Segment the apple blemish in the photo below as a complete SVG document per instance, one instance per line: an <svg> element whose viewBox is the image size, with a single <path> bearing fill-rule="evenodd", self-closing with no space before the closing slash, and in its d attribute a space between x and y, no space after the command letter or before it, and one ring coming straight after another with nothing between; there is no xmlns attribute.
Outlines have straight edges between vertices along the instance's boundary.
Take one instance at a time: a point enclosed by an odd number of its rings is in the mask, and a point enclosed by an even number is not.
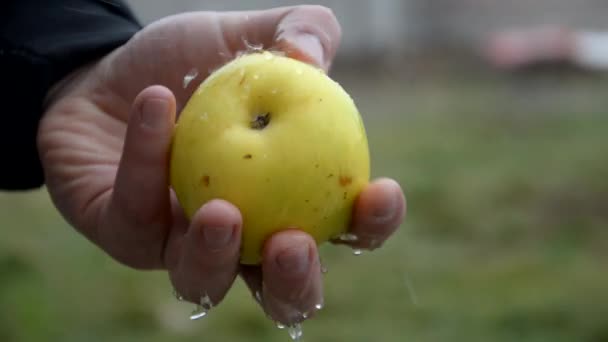
<svg viewBox="0 0 608 342"><path fill-rule="evenodd" d="M339 182L340 186L345 187L351 184L352 182L352 177L348 176L340 176L339 178Z"/></svg>
<svg viewBox="0 0 608 342"><path fill-rule="evenodd" d="M244 83L246 79L246 73L245 75L244 70L242 74L241 73L241 78L239 82L239 86L242 86Z"/></svg>

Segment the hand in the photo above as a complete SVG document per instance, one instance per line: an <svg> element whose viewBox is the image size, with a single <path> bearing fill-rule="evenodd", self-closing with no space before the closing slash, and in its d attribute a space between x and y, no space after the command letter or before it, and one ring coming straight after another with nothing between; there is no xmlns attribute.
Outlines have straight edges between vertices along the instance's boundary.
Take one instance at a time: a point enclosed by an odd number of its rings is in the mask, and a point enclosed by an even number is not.
<svg viewBox="0 0 608 342"><path fill-rule="evenodd" d="M256 267L242 267L238 262L242 220L238 209L227 201L215 200L205 203L189 223L169 186L168 175L169 152L176 116L198 85L211 71L232 59L249 44L283 50L290 56L328 69L338 47L340 28L331 11L317 6L300 6L262 11L225 13L197 12L165 18L148 26L127 43L96 63L77 72L59 84L50 96L49 107L40 124L38 142L49 192L59 210L72 225L116 260L136 269L167 269L174 287L187 300L197 303L207 294L215 305L221 301L238 275L242 276L254 294L258 293L264 310L275 320L288 324L303 320L302 313L312 314L316 304L322 303L322 281L317 249L313 239L303 232L292 230L274 234L265 244L263 265ZM380 179L368 186L358 199L351 230L360 238L349 244L357 248L378 247L402 222L405 211L404 197L398 184L392 180ZM199 76L185 88L182 79L191 70L198 70Z"/></svg>

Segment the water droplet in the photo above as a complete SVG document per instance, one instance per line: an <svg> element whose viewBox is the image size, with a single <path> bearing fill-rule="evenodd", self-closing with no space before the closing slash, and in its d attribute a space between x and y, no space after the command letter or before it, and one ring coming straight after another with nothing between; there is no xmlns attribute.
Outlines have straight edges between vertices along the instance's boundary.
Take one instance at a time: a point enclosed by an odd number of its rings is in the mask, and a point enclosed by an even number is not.
<svg viewBox="0 0 608 342"><path fill-rule="evenodd" d="M203 297L201 297L200 305L208 309L211 309L213 306L213 304L210 298L206 293Z"/></svg>
<svg viewBox="0 0 608 342"><path fill-rule="evenodd" d="M259 291L255 291L255 296L256 300L260 303L262 303L262 299L261 292Z"/></svg>
<svg viewBox="0 0 608 342"><path fill-rule="evenodd" d="M315 309L318 310L324 309L323 308L323 304L321 303L319 303L315 305Z"/></svg>
<svg viewBox="0 0 608 342"><path fill-rule="evenodd" d="M245 46L246 50L246 52L253 53L259 53L263 52L263 44L259 43L258 44L250 42L244 37L242 37L242 40Z"/></svg>
<svg viewBox="0 0 608 342"><path fill-rule="evenodd" d="M198 69L194 68L193 68L184 76L183 83L183 87L184 89L188 87L188 86L198 75L199 74Z"/></svg>
<svg viewBox="0 0 608 342"><path fill-rule="evenodd" d="M359 237L352 233L345 233L340 235L339 234L338 238L340 241L349 242L353 242L358 241Z"/></svg>
<svg viewBox="0 0 608 342"><path fill-rule="evenodd" d="M296 323L288 327L288 331L289 335L293 341L299 341L301 338L303 334L302 326L301 323Z"/></svg>
<svg viewBox="0 0 608 342"><path fill-rule="evenodd" d="M254 74L253 77L254 80L257 80L261 77L257 74Z"/></svg>
<svg viewBox="0 0 608 342"><path fill-rule="evenodd" d="M184 299L184 297L180 294L179 293L176 289L173 289L173 296L179 301L183 301Z"/></svg>
<svg viewBox="0 0 608 342"><path fill-rule="evenodd" d="M281 50L270 50L273 52L271 52L273 56L283 57L287 56L287 53L285 51Z"/></svg>
<svg viewBox="0 0 608 342"><path fill-rule="evenodd" d="M328 268L324 265L322 263L321 267L321 271L323 275L324 274L328 273Z"/></svg>
<svg viewBox="0 0 608 342"><path fill-rule="evenodd" d="M197 320L207 316L207 315L209 311L213 306L213 304L207 294L205 294L202 298L201 296L200 304L198 304L193 312L191 313L190 318L192 320Z"/></svg>
<svg viewBox="0 0 608 342"><path fill-rule="evenodd" d="M278 329L282 329L281 330L286 328L286 326L279 322L276 322L276 326Z"/></svg>
<svg viewBox="0 0 608 342"><path fill-rule="evenodd" d="M279 91L275 88L276 89L272 89L271 92L272 95L276 95L278 92Z"/></svg>
<svg viewBox="0 0 608 342"><path fill-rule="evenodd" d="M303 70L299 68L297 68L296 71L295 71L297 75L301 75L303 74Z"/></svg>
<svg viewBox="0 0 608 342"><path fill-rule="evenodd" d="M376 249L380 247L380 240L375 239L371 239L369 242L369 248L372 249Z"/></svg>
<svg viewBox="0 0 608 342"><path fill-rule="evenodd" d="M264 55L264 59L267 60L271 60L275 57L274 56L273 54L269 52L265 52Z"/></svg>
<svg viewBox="0 0 608 342"><path fill-rule="evenodd" d="M309 317L309 313L305 312L303 314L302 312L302 317L303 319L307 319Z"/></svg>
<svg viewBox="0 0 608 342"><path fill-rule="evenodd" d="M405 275L405 285L413 305L415 306L419 306L419 304L418 297L413 285L410 277L406 274Z"/></svg>
<svg viewBox="0 0 608 342"><path fill-rule="evenodd" d="M202 306L198 305L197 305L195 309L191 314L190 316L190 320L197 320L201 319L207 315L208 314L208 310L205 310Z"/></svg>
<svg viewBox="0 0 608 342"><path fill-rule="evenodd" d="M205 112L203 114L199 116L199 119L202 121L207 121L208 119L208 114L209 113Z"/></svg>
<svg viewBox="0 0 608 342"><path fill-rule="evenodd" d="M353 251L353 255L358 256L362 254L362 250L360 249L354 249Z"/></svg>

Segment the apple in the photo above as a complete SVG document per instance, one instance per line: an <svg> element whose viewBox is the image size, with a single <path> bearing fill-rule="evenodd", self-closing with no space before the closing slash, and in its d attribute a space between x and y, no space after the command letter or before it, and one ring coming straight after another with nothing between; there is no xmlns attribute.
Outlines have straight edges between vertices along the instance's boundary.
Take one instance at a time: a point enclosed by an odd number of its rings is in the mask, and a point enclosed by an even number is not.
<svg viewBox="0 0 608 342"><path fill-rule="evenodd" d="M349 226L355 199L369 181L370 172L368 143L363 123L355 104L347 92L320 69L291 58L265 51L240 56L213 72L196 90L180 114L174 133L171 155L170 176L171 184L186 214L190 217L207 201L218 198L229 201L240 209L243 219L243 229L240 261L244 264L259 264L264 241L272 234L283 229L295 228L307 232L319 244L345 232Z"/></svg>

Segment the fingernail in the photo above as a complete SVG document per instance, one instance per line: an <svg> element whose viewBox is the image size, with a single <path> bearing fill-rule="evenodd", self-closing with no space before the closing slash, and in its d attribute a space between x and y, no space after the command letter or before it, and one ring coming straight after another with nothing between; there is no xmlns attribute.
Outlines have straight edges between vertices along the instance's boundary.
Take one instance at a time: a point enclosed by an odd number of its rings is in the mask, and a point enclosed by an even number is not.
<svg viewBox="0 0 608 342"><path fill-rule="evenodd" d="M141 112L143 125L152 129L158 129L163 127L167 118L167 114L169 110L169 105L168 101L161 99L156 98L152 99L149 99L144 102Z"/></svg>
<svg viewBox="0 0 608 342"><path fill-rule="evenodd" d="M207 247L212 250L218 250L223 248L227 246L231 240L234 230L230 227L215 227L212 226L208 227L203 227L203 234L205 241Z"/></svg>
<svg viewBox="0 0 608 342"><path fill-rule="evenodd" d="M310 264L309 255L309 248L310 248L308 244L300 244L286 249L281 252L277 257L276 261L279 267L282 272L295 275L305 273L308 269Z"/></svg>
<svg viewBox="0 0 608 342"><path fill-rule="evenodd" d="M298 34L292 37L286 39L291 43L293 47L297 49L311 59L312 62L319 66L324 66L324 51L321 42L317 36L310 34L306 33L304 34Z"/></svg>
<svg viewBox="0 0 608 342"><path fill-rule="evenodd" d="M372 210L372 214L374 221L379 222L384 222L392 219L395 215L399 201L398 194L394 189L391 195L386 200L378 202L376 207Z"/></svg>

